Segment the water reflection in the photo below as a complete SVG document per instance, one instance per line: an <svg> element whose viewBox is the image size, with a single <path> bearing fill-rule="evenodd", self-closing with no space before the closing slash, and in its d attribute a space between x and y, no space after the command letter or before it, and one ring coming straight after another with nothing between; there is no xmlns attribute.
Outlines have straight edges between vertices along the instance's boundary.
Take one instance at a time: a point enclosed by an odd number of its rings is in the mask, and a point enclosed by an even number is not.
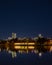
<svg viewBox="0 0 52 65"><path fill-rule="evenodd" d="M31 38L32 39L26 38L18 39L18 38L7 40L1 40L0 43L0 52L6 51L7 53L11 54L12 58L16 58L17 57L17 53L23 54L24 53L28 54L31 53L38 54L38 56L43 56L41 55L47 52L52 52L52 39L48 39L43 37L39 37L35 40Z"/></svg>
<svg viewBox="0 0 52 65"><path fill-rule="evenodd" d="M44 65L44 64L48 65L52 65L52 53L47 52L41 56L38 56L38 54L28 52L30 53L26 54L28 53L23 53L21 54L17 52L17 54L16 52L17 56L13 58L12 59L10 52L11 54L11 51L7 52L5 50L2 52L0 52L0 65L22 65L20 64L25 65ZM40 55L41 55L41 54L40 53Z"/></svg>
<svg viewBox="0 0 52 65"><path fill-rule="evenodd" d="M3 52L8 54L11 55L12 58L14 58L18 57L18 53L20 55L21 53L21 55L25 54L23 55L27 54L26 55L30 54L31 56L31 54L34 55L32 54L39 56L40 57L47 53L48 52L42 53L44 52L40 52L37 50L32 50L30 53L28 50L26 51L19 50L18 52L9 50L8 51L4 49L5 50L1 50L0 48L0 53L2 53ZM52 52L49 52L49 54L52 54Z"/></svg>

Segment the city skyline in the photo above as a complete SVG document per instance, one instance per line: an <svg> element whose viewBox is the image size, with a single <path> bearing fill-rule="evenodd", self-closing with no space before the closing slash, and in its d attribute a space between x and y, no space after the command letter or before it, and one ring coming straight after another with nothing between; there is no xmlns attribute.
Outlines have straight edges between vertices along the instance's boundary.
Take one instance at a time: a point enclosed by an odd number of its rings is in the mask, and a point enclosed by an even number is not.
<svg viewBox="0 0 52 65"><path fill-rule="evenodd" d="M22 1L13 0L10 0L6 1L1 1L0 4L0 36L2 39L4 35L4 38L6 38L11 35L12 32L16 32L17 34L17 36L23 36L21 37L28 36L33 36L31 37L38 35L36 34L40 34L40 33L44 36L52 37L52 29L51 31L52 25L52 5L50 0L42 0L44 1L40 0L35 1L29 0L31 1L27 0L29 1L25 0L27 1L22 0Z"/></svg>
<svg viewBox="0 0 52 65"><path fill-rule="evenodd" d="M7 33L9 34L3 33L4 34L0 33L1 34L0 39L5 40L6 39L10 39L15 38L13 39L18 38L32 38L30 39L35 38L36 38L40 36L41 37L42 36L43 37L52 39L52 36L47 36L49 35L45 36L41 34L34 35L32 34L33 35L28 35L28 33L25 35L26 34L22 35L24 34L20 35L16 34L18 33L13 32L11 33ZM5 37L5 35L6 35L6 36ZM3 36L3 37L2 38L2 36Z"/></svg>

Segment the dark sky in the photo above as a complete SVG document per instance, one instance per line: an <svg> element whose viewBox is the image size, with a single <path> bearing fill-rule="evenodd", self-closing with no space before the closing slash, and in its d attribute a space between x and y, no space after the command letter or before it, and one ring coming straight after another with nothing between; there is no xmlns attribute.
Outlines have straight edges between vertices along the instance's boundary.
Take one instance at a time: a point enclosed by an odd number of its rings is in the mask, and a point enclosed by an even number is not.
<svg viewBox="0 0 52 65"><path fill-rule="evenodd" d="M1 0L0 3L0 38L6 37L5 38L11 35L12 32L16 32L17 34L17 36L21 36L22 37L26 36L29 37L27 36L31 37L36 36L40 33L44 35L44 36L48 36L52 37L52 1L50 0Z"/></svg>

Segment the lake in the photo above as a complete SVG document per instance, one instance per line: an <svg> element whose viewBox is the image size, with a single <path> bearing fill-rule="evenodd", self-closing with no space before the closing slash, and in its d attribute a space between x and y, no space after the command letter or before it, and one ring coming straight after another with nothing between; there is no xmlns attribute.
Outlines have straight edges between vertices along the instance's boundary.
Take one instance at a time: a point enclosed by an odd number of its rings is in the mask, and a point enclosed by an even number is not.
<svg viewBox="0 0 52 65"><path fill-rule="evenodd" d="M22 53L17 53L17 56L13 58L12 59L12 55L5 51L1 51L3 52L0 52L0 65L52 65L52 53L47 52L43 54L42 55L42 56L37 55L39 54L31 53L26 54L28 53L24 53L20 54Z"/></svg>

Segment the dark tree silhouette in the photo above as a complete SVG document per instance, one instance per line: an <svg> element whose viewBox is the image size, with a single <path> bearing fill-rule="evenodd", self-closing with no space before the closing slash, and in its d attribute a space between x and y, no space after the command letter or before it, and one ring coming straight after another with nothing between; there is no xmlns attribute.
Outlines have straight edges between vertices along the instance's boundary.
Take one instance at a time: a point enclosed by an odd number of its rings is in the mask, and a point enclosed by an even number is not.
<svg viewBox="0 0 52 65"><path fill-rule="evenodd" d="M35 45L36 49L40 52L46 52L48 50L43 46L45 46L45 42L48 40L46 38L42 38L38 37L38 38Z"/></svg>

